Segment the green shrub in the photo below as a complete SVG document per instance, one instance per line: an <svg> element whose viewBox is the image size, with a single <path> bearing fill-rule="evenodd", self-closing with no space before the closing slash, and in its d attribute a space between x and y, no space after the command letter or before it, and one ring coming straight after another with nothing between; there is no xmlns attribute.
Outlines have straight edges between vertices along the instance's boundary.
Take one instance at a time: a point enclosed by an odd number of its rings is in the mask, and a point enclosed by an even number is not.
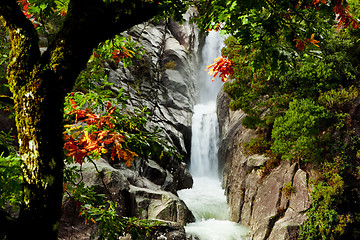
<svg viewBox="0 0 360 240"><path fill-rule="evenodd" d="M336 192L342 189L335 188L323 182L319 183L321 184L317 184L312 192L312 205L308 212L307 211L308 218L307 222L301 227L300 239L313 240L321 239L326 240L330 240L337 239L344 233L346 225L352 221L349 215L340 215L336 207L336 201L339 197L339 193Z"/></svg>
<svg viewBox="0 0 360 240"><path fill-rule="evenodd" d="M5 131L0 131L0 155L2 154L5 156L7 156L11 154L15 154L16 150L15 145L15 137L12 133L12 131L8 132L10 133L3 132Z"/></svg>
<svg viewBox="0 0 360 240"><path fill-rule="evenodd" d="M99 225L99 229L95 237L100 240L112 240L119 239L129 233L134 240L139 239L145 239L149 238L151 233L155 228L161 224L161 222L156 220L142 220L134 217L130 218L125 217L118 215L117 203L112 201L108 201L107 204L100 207L96 207L90 204L83 205L80 215L85 217L89 222L97 223Z"/></svg>
<svg viewBox="0 0 360 240"><path fill-rule="evenodd" d="M272 133L272 138L273 142L271 149L275 155L282 155L282 159L288 159L292 161L297 161L301 160L306 161L314 161L321 158L321 154L323 150L321 131L325 130L329 125L331 118L331 116L323 106L316 105L311 99L304 99L300 100L294 99L290 104L289 109L284 116L278 117L275 121Z"/></svg>
<svg viewBox="0 0 360 240"><path fill-rule="evenodd" d="M307 213L308 219L301 228L300 239L313 240L321 239L326 240L341 239L341 236L345 233L347 226L353 222L353 218L349 213L344 213L341 207L345 185L344 179L341 176L345 166L343 162L338 159L335 159L331 162L324 162L321 166L322 179L319 179L315 185L311 194L312 200L312 204Z"/></svg>
<svg viewBox="0 0 360 240"><path fill-rule="evenodd" d="M260 168L261 171L260 182L275 168L280 165L281 159L277 156L275 155L269 150L266 151L266 156L269 158Z"/></svg>
<svg viewBox="0 0 360 240"><path fill-rule="evenodd" d="M252 129L257 129L259 127L266 127L266 125L265 121L260 118L256 116L250 115L248 115L243 119L241 123L245 128Z"/></svg>
<svg viewBox="0 0 360 240"><path fill-rule="evenodd" d="M5 209L8 204L14 209L20 207L22 192L22 174L20 164L21 166L21 158L11 155L5 157L0 153L0 209Z"/></svg>

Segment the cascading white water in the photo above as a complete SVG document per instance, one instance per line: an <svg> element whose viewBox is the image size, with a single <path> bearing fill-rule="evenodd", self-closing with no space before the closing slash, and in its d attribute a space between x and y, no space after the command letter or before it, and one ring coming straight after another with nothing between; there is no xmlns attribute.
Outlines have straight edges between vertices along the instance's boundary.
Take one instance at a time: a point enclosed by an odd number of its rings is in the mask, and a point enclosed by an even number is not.
<svg viewBox="0 0 360 240"><path fill-rule="evenodd" d="M184 201L195 217L196 221L185 226L186 233L201 240L243 240L247 239L247 228L236 223L230 221L229 210L223 190L218 175L218 160L217 155L219 139L218 124L216 113L216 97L221 87L221 81L218 79L212 83L211 78L203 69L219 56L222 43L222 39L216 32L211 32L207 38L202 52L203 64L200 74L200 99L199 104L194 107L194 113L192 121L192 140L190 170L194 180L193 188L178 191L179 197Z"/></svg>
<svg viewBox="0 0 360 240"><path fill-rule="evenodd" d="M194 176L206 176L211 177L213 176L218 177L218 164L217 155L219 134L218 133L218 123L216 113L215 104L212 102L205 104L199 104L194 107L194 114L192 120L192 130L196 132L196 137L192 138L191 150L190 171Z"/></svg>

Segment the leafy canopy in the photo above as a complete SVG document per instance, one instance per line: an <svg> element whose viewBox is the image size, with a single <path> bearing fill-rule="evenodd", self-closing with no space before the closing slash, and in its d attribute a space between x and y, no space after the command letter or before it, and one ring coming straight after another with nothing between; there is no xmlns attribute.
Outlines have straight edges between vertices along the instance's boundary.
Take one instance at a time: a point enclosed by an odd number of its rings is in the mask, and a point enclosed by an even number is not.
<svg viewBox="0 0 360 240"><path fill-rule="evenodd" d="M255 49L259 50L253 60L252 65L256 68L261 68L270 63L271 69L276 69L280 66L282 69L287 68L285 62L293 61L306 50L308 54L321 46L323 40L327 38L329 33L328 28L333 27L339 30L350 26L354 29L358 29L359 23L357 19L359 3L353 0L345 1L338 0L330 1L316 1L312 0L300 1L285 1L277 0L273 1L259 0L254 1L220 0L210 1L202 0L196 2L199 9L198 21L199 25L204 31L209 30L220 30L225 33L235 37L241 45L246 46L250 45ZM310 54L314 56L314 51Z"/></svg>

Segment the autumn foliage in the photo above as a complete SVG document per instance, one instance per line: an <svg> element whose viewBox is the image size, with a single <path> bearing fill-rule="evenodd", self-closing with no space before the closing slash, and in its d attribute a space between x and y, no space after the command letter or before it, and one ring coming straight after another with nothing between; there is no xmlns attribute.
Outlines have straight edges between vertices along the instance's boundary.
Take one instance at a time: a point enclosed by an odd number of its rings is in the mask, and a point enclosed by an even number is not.
<svg viewBox="0 0 360 240"><path fill-rule="evenodd" d="M127 58L131 58L135 55L134 51L128 49L123 46L120 47L120 48L112 52L112 58L118 62L120 62L122 59Z"/></svg>
<svg viewBox="0 0 360 240"><path fill-rule="evenodd" d="M345 4L345 0L336 0L333 9L337 17L337 24L335 25L338 29L342 27L347 28L345 27L351 26L355 29L359 29L360 25L356 19L352 16L351 15L350 10L350 6ZM327 4L327 0L314 0L312 5L316 5L321 3L320 2L323 4Z"/></svg>
<svg viewBox="0 0 360 240"><path fill-rule="evenodd" d="M19 0L18 3L22 6L24 15L28 18L32 17L31 16L31 14L27 11L29 11L29 7L30 5L27 0Z"/></svg>
<svg viewBox="0 0 360 240"><path fill-rule="evenodd" d="M336 28L352 26L354 29L358 29L360 26L359 22L353 17L351 15L349 11L349 6L344 7L343 2L342 0L337 0L336 3L336 4L333 9L334 9L334 11L337 16L337 20L338 22L336 26L338 27Z"/></svg>
<svg viewBox="0 0 360 240"><path fill-rule="evenodd" d="M137 155L136 153L127 149L123 145L125 136L118 132L114 131L115 119L112 115L117 107L108 102L106 105L106 114L102 115L92 113L91 109L78 109L74 99L70 97L69 101L72 109L67 109L67 114L75 116L75 123L64 126L68 129L64 133L64 138L65 142L64 147L66 151L66 156L73 158L75 162L81 164L85 157L95 156L96 157L100 157L101 155L110 153L110 157L113 161L117 160L121 160L125 161L126 165L130 166L132 162Z"/></svg>
<svg viewBox="0 0 360 240"><path fill-rule="evenodd" d="M215 59L213 64L207 66L207 68L209 75L213 75L212 81L214 81L215 77L219 75L219 78L220 76L222 82L226 82L229 75L230 75L234 74L233 67L233 62L225 57L223 56L222 56Z"/></svg>

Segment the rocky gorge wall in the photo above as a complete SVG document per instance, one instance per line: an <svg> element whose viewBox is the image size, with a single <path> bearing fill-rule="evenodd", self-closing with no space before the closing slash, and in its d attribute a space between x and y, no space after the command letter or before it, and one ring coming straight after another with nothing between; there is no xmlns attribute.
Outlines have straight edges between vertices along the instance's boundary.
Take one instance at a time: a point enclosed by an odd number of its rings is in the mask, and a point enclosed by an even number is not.
<svg viewBox="0 0 360 240"><path fill-rule="evenodd" d="M112 199L118 203L120 213L124 216L134 216L144 219L159 219L164 221L164 225L160 226L151 239L186 239L185 232L183 226L194 219L191 213L177 195L175 191L191 187L193 182L192 178L186 167L185 162L190 159L192 109L197 97L197 74L199 62L199 54L202 40L195 25L187 23L182 25L171 20L158 23L150 22L138 25L123 34L129 36L143 46L145 53L142 59L135 59L132 66L125 68L120 61L119 65L107 64L108 81L112 83L111 89L115 92L119 92L122 87L129 98L127 108L131 110L135 107L142 109L145 105L150 112L148 128L158 127L162 129L164 137L177 148L178 152L186 157L183 162L173 159L136 159L130 168L122 164L111 164L103 159L96 160L96 167L91 163L84 163L82 167L84 172L82 177L87 186L94 186L97 193L110 193ZM63 216L60 229L60 239L89 239L96 228L96 224L84 226L84 220L78 218L75 209L74 203L65 202ZM194 13L193 8L184 15L184 19L189 19Z"/></svg>
<svg viewBox="0 0 360 240"><path fill-rule="evenodd" d="M145 48L145 53L142 60L135 59L133 65L128 68L122 67L122 63L115 68L108 66L109 74L108 81L114 83L113 88L116 91L122 87L130 97L129 105L136 106L141 108L146 106L151 113L150 123L154 126L164 129L168 139L176 146L181 154L185 156L185 161L188 162L190 155L191 123L192 111L194 104L198 96L197 90L198 86L197 75L199 63L199 54L201 46L201 40L199 32L194 24L185 23L181 25L169 19L169 22L156 23L150 22L139 25L129 30L125 35L131 36L132 39L137 41ZM183 18L190 19L195 10L191 9Z"/></svg>
<svg viewBox="0 0 360 240"><path fill-rule="evenodd" d="M223 170L223 185L231 211L231 219L244 225L249 227L251 232L251 236L253 240L284 240L297 239L299 231L299 226L303 224L306 219L305 211L310 207L311 201L310 197L311 187L308 182L309 177L306 172L298 168L297 164L290 164L289 162L283 161L266 176L262 176L262 172L261 167L264 166L269 159L262 155L248 155L244 154L244 144L248 142L258 134L253 130L244 128L240 123L245 116L244 112L238 111L234 112L228 109L229 100L224 92L220 92L217 99L217 112L219 121L220 129L219 163ZM284 191L287 186L291 186L291 192Z"/></svg>

